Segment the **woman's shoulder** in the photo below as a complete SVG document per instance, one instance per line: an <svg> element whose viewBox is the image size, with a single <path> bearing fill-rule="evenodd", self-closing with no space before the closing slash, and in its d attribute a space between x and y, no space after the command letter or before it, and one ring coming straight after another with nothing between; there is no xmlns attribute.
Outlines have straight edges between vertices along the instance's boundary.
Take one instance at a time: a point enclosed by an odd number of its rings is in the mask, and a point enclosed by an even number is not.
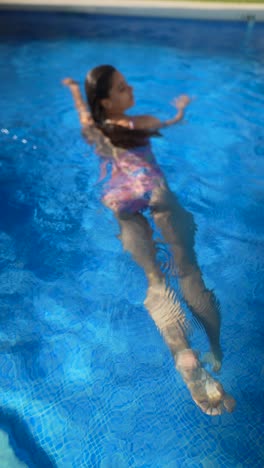
<svg viewBox="0 0 264 468"><path fill-rule="evenodd" d="M155 129L160 126L160 120L150 115L139 115L137 116L124 116L121 118L116 120L108 119L105 120L105 124L114 125L116 125L130 129L137 130L148 130Z"/></svg>
<svg viewBox="0 0 264 468"><path fill-rule="evenodd" d="M136 116L132 117L134 128L134 129L145 130L151 130L156 129L160 127L160 120L150 115L138 115L140 116Z"/></svg>
<svg viewBox="0 0 264 468"><path fill-rule="evenodd" d="M116 125L127 128L132 129L134 129L134 122L133 117L124 117L124 118L116 120L107 119L105 120L105 124L110 125Z"/></svg>

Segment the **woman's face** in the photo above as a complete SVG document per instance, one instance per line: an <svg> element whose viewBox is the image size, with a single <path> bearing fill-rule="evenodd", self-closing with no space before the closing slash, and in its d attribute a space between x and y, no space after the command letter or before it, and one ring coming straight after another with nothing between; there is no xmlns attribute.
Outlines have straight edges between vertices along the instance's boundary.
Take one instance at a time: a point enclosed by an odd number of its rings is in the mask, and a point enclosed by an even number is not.
<svg viewBox="0 0 264 468"><path fill-rule="evenodd" d="M121 73L117 71L114 71L112 79L112 86L109 92L108 98L101 100L104 107L109 114L117 114L122 113L134 105L133 88L129 86L125 79Z"/></svg>

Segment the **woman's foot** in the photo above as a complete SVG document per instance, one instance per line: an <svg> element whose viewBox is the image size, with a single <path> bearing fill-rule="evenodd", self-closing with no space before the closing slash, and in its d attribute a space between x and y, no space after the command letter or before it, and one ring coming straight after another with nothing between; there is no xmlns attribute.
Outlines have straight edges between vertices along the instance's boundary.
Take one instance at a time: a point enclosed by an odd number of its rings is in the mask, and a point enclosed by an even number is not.
<svg viewBox="0 0 264 468"><path fill-rule="evenodd" d="M190 349L186 349L177 353L175 361L177 370L179 371L191 394L194 401L204 413L212 416L221 414L226 411L228 412L232 412L235 406L235 401L232 396L227 394L224 390L222 386L218 381L213 379L211 375L202 367L195 353Z"/></svg>
<svg viewBox="0 0 264 468"><path fill-rule="evenodd" d="M214 372L219 372L221 368L222 362L222 353L219 353L211 351L207 353L206 352L202 359L202 363L209 364Z"/></svg>

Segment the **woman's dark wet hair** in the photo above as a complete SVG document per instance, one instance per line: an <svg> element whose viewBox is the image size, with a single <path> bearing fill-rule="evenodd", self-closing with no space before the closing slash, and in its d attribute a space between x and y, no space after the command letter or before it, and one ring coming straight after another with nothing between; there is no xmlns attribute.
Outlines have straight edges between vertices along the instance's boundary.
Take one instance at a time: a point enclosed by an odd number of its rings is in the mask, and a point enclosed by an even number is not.
<svg viewBox="0 0 264 468"><path fill-rule="evenodd" d="M148 141L149 137L159 135L157 131L146 130L130 129L116 124L106 123L106 117L105 110L101 103L102 99L108 98L113 82L113 76L117 69L110 65L102 65L92 69L85 78L85 91L88 104L94 121L96 125L110 140L114 146L124 148L131 148L145 145Z"/></svg>

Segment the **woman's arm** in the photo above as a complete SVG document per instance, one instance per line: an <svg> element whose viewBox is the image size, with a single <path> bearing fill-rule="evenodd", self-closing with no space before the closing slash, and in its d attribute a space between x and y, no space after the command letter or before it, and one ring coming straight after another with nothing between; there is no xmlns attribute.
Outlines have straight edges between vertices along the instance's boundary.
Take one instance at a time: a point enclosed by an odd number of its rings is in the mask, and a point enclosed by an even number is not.
<svg viewBox="0 0 264 468"><path fill-rule="evenodd" d="M173 125L179 122L183 119L184 115L184 111L187 106L190 102L190 98L186 95L182 95L174 100L174 104L177 110L176 114L173 118L163 121L160 120L152 116L147 115L143 116L134 117L133 119L134 125L136 129L146 129L157 130L169 126Z"/></svg>
<svg viewBox="0 0 264 468"><path fill-rule="evenodd" d="M79 84L74 80L71 78L66 78L61 82L66 86L68 86L72 94L75 106L79 115L80 123L81 123L83 127L90 126L94 124L93 120L85 102L82 97L80 90Z"/></svg>
<svg viewBox="0 0 264 468"><path fill-rule="evenodd" d="M67 78L62 81L62 83L69 88L72 94L75 106L79 115L80 122L82 126L82 131L83 135L90 145L96 145L96 151L101 157L116 159L116 151L108 138L95 125L91 115L84 100L83 100L79 85L76 81L71 78Z"/></svg>

